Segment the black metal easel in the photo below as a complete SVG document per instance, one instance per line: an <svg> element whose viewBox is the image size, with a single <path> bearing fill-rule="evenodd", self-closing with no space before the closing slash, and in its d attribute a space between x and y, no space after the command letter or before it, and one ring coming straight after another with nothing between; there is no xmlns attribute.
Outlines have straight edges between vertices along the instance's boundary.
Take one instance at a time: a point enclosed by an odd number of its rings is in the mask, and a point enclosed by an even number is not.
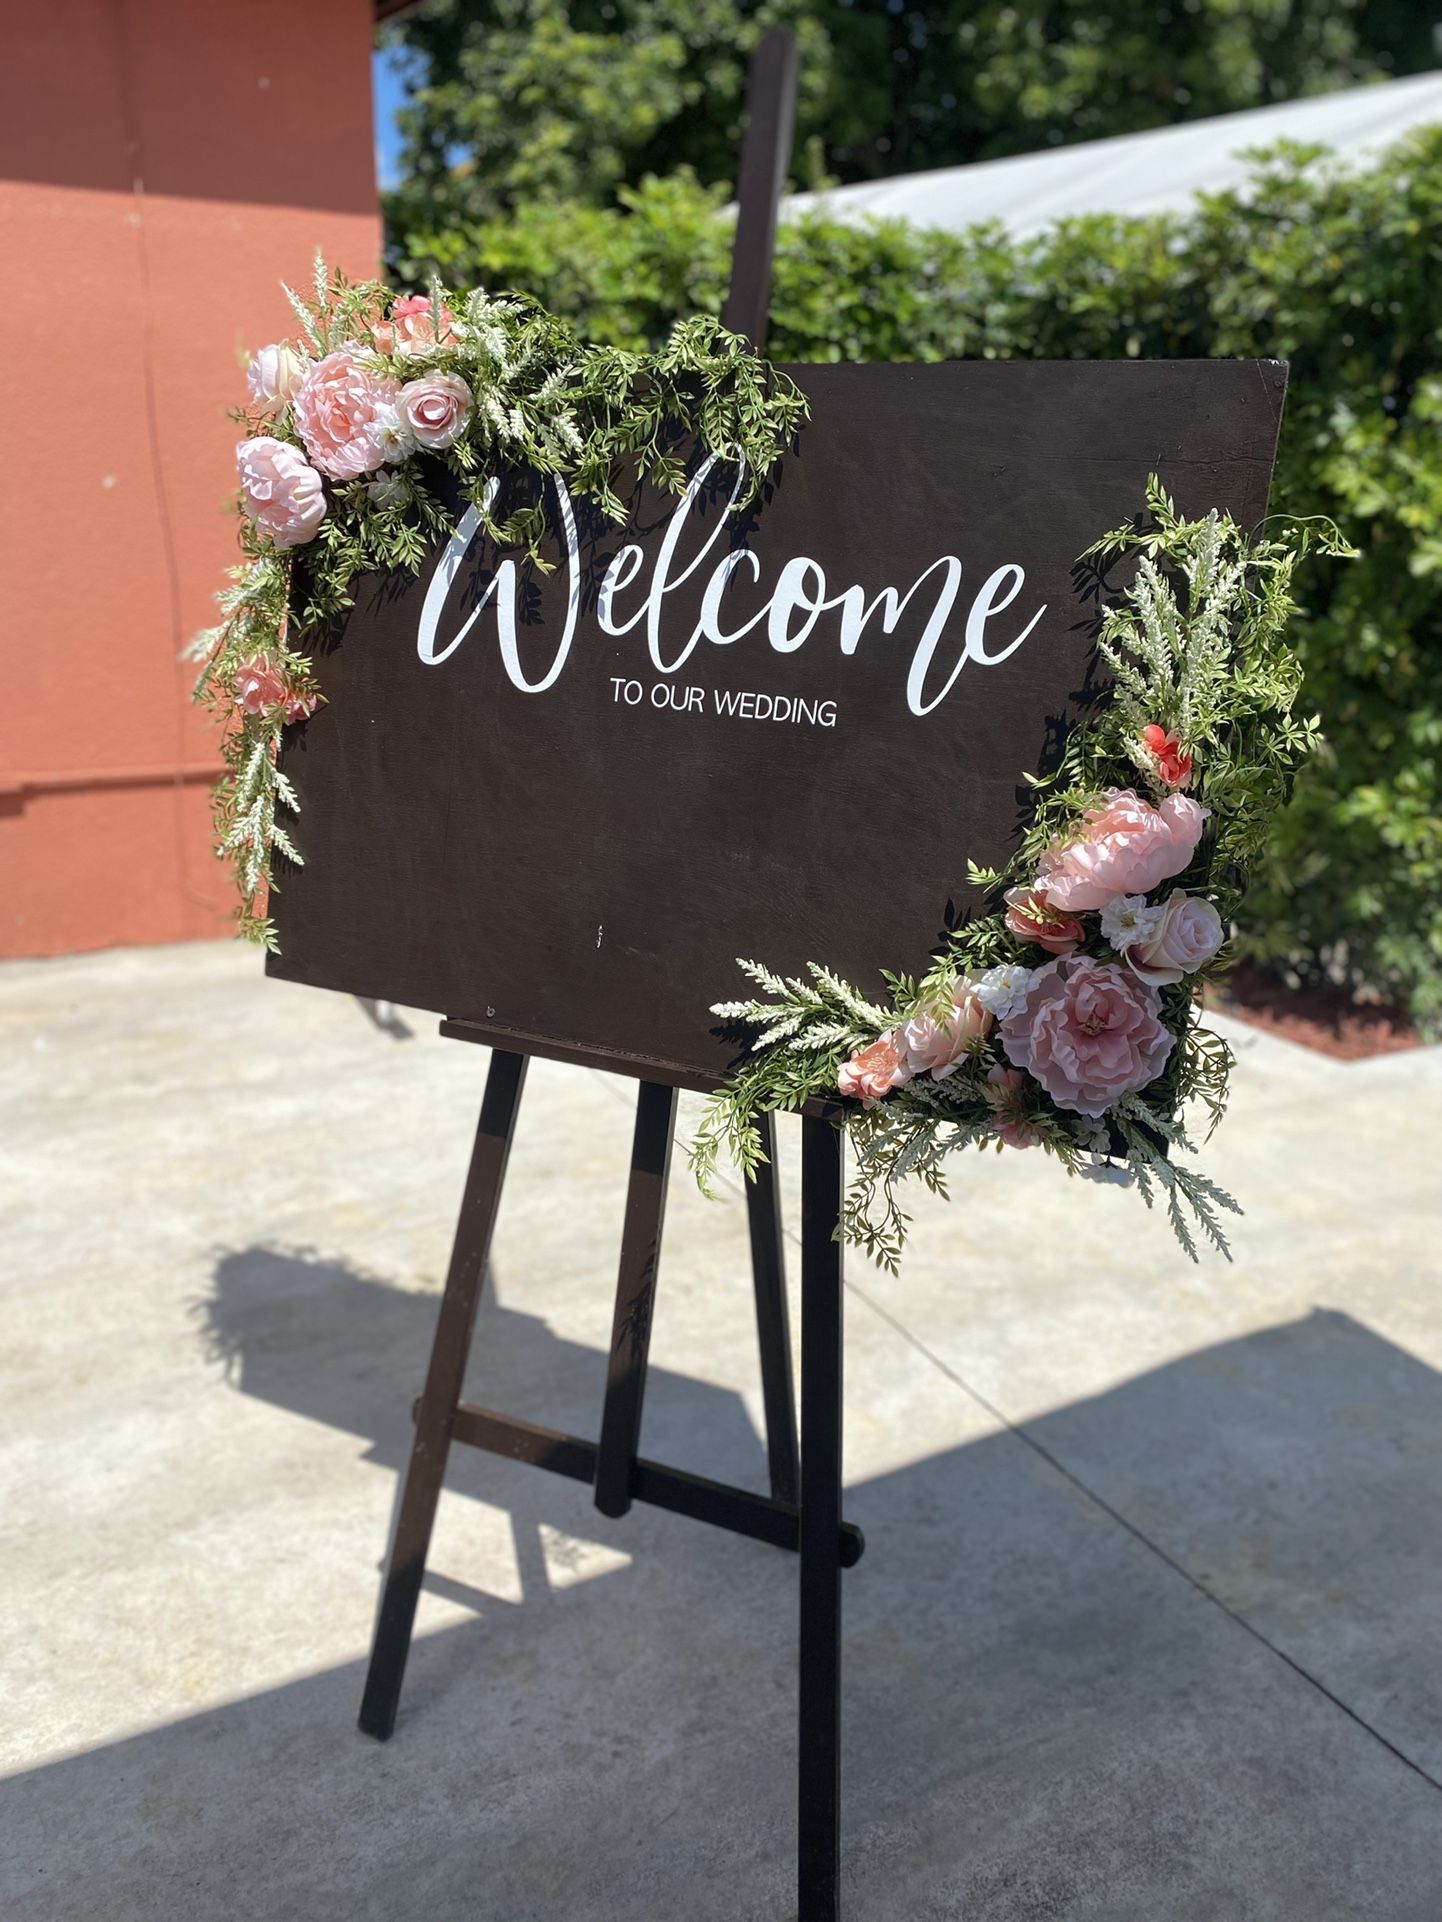
<svg viewBox="0 0 1442 1922"><path fill-rule="evenodd" d="M460 1400L481 1288L529 1058L506 1036L465 1021L445 1021L443 1035L494 1047L383 1591L360 1716L360 1729L384 1741L392 1733L449 1447L456 1440L591 1484L599 1511L620 1518L638 1500L795 1551L800 1557L800 1637L798 1866L799 1922L837 1922L839 1874L840 1642L841 1570L860 1560L861 1532L842 1520L842 1249L836 1234L842 1205L844 1135L839 1114L817 1104L802 1116L801 1430L799 1464L773 1118L763 1119L765 1160L747 1191L771 1493L763 1496L646 1460L638 1455L647 1361L679 1087L706 1085L685 1077L640 1080L600 1440L592 1443ZM725 323L761 347L765 336L778 199L791 151L797 60L792 36L777 29L764 37L752 61L738 195L739 213ZM563 1059L589 1059L537 1044L530 1052ZM627 1073L624 1062L595 1059L589 1064Z"/></svg>

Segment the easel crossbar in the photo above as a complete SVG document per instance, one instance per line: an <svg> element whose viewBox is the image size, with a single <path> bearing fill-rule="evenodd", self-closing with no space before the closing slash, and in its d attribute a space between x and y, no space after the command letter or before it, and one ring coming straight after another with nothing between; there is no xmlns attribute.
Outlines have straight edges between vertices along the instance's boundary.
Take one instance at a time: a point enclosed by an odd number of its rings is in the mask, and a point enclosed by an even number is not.
<svg viewBox="0 0 1442 1922"><path fill-rule="evenodd" d="M794 1552L800 1547L800 1511L796 1505L638 1457L632 1463L629 1492L632 1499ZM463 1402L456 1409L451 1439L509 1459L524 1462L588 1485L594 1485L599 1454L597 1443ZM842 1521L839 1531L839 1556L841 1567L854 1567L864 1553L864 1538L858 1526Z"/></svg>

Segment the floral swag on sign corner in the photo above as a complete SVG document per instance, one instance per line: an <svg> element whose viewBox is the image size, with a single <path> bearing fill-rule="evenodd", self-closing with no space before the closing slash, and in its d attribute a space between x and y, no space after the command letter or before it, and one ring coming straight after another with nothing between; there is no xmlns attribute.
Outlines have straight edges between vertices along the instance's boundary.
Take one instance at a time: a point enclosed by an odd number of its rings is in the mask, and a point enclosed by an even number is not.
<svg viewBox="0 0 1442 1922"><path fill-rule="evenodd" d="M1313 545L1337 557L1352 553L1331 522L1291 523L1274 537L1249 541L1227 515L1185 521L1153 477L1141 516L1097 541L1082 560L1130 564L1131 582L1106 606L1096 644L1111 686L1073 731L1050 777L1024 776L1038 796L1032 821L1006 870L967 869L990 909L955 930L923 980L885 975L890 1005L879 1005L817 962L800 979L742 960L760 995L712 1007L722 1021L754 1034L750 1057L711 1101L691 1154L704 1188L724 1148L749 1173L763 1154L756 1116L829 1098L857 1104L848 1128L857 1153L842 1226L845 1236L894 1269L909 1225L897 1191L908 1177L944 1194L944 1157L967 1146L1046 1150L1072 1174L1135 1185L1150 1207L1160 1195L1182 1249L1196 1257L1196 1231L1226 1254L1221 1213L1241 1211L1232 1196L1180 1158L1194 1150L1181 1111L1198 1101L1214 1127L1225 1109L1233 1057L1225 1042L1201 1023L1201 988L1226 966L1229 928L1297 766L1318 740L1318 723L1292 715L1302 672L1286 640L1294 563Z"/></svg>
<svg viewBox="0 0 1442 1922"><path fill-rule="evenodd" d="M739 1070L712 1099L691 1153L698 1180L708 1188L723 1149L750 1175L763 1157L757 1115L823 1098L846 1102L856 1155L842 1232L894 1269L908 1224L896 1190L908 1177L944 1193L943 1158L966 1145L1046 1150L1071 1173L1134 1182L1150 1206L1160 1191L1182 1247L1195 1255L1193 1224L1225 1253L1219 1215L1236 1201L1177 1157L1191 1148L1180 1110L1197 1099L1216 1122L1225 1108L1231 1051L1199 1022L1199 987L1225 964L1228 924L1318 724L1292 716L1301 670L1286 641L1294 563L1314 543L1333 556L1351 552L1330 523L1292 523L1271 538L1249 541L1226 515L1184 521L1153 479L1143 515L1099 540L1083 559L1129 563L1131 583L1110 598L1096 643L1112 685L1070 735L1057 770L1038 781L1035 817L1005 872L967 868L991 909L956 929L922 981L886 974L889 1005L878 1005L818 962L792 979L743 960L761 994L712 1009L741 1035L759 1029ZM223 721L225 771L214 798L217 850L237 870L240 932L274 948L267 906L276 852L298 865L302 857L276 810L299 811L276 756L284 728L304 722L320 701L311 652L365 570L417 569L451 534L455 508L433 485L442 469L492 539L538 552L547 525L541 502L493 519L497 468L557 476L618 523L626 518L617 480L630 471L679 496L685 490L684 437L747 472L747 506L807 413L798 388L712 320L682 321L657 355L590 346L544 309L510 295L396 295L376 283L353 286L318 263L312 302L288 292L301 332L253 357L238 457L243 563L221 600L224 619L191 650L203 664L195 695Z"/></svg>

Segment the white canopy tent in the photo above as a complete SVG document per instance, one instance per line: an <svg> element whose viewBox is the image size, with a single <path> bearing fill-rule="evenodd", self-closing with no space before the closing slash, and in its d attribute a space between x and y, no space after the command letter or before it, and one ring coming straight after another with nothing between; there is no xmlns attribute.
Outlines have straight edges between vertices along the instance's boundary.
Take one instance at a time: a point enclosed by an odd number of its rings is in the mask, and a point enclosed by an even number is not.
<svg viewBox="0 0 1442 1922"><path fill-rule="evenodd" d="M917 173L785 199L782 219L816 208L845 221L896 217L915 225L959 232L981 221L998 220L1016 237L1029 235L1065 217L1093 213L1145 214L1186 210L1197 193L1235 187L1247 177L1245 153L1283 139L1323 145L1356 164L1418 126L1442 123L1442 72L1373 85L1149 131L964 166Z"/></svg>

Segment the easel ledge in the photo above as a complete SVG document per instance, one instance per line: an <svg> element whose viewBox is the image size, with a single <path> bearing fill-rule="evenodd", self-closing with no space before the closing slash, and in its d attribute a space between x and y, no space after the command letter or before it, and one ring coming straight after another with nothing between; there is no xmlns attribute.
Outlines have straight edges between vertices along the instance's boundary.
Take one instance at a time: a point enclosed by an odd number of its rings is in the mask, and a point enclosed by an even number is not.
<svg viewBox="0 0 1442 1922"><path fill-rule="evenodd" d="M707 1077L650 1057L616 1056L560 1044L525 1033L495 1028L470 1020L448 1018L441 1021L439 1031L442 1037L476 1043L503 1051L523 1052L527 1056L552 1060L569 1065L586 1067L685 1091L711 1095L724 1085L723 1077ZM816 1119L842 1122L849 1111L846 1104L839 1100L812 1099L793 1112Z"/></svg>

